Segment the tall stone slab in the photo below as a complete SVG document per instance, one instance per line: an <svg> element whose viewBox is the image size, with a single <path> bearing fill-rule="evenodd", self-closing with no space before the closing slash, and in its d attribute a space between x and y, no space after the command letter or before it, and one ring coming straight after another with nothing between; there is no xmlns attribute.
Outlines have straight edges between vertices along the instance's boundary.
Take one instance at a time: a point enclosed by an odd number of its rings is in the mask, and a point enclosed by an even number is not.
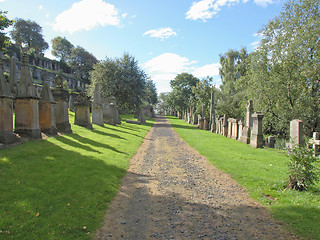
<svg viewBox="0 0 320 240"><path fill-rule="evenodd" d="M69 115L68 111L69 101L69 93L67 90L63 89L63 82L61 77L57 75L55 78L55 81L56 87L51 90L55 101L56 101L55 110L56 127L58 131L66 133L72 133L71 126L69 122Z"/></svg>
<svg viewBox="0 0 320 240"><path fill-rule="evenodd" d="M243 125L243 121L240 119L238 122L238 139L240 142L241 135L242 137Z"/></svg>
<svg viewBox="0 0 320 240"><path fill-rule="evenodd" d="M103 116L102 107L100 92L99 88L99 84L96 84L94 93L94 97L92 107L92 123L95 124L102 126L104 126Z"/></svg>
<svg viewBox="0 0 320 240"><path fill-rule="evenodd" d="M230 138L232 137L232 123L233 119L231 118L229 118L228 121L228 132L227 137Z"/></svg>
<svg viewBox="0 0 320 240"><path fill-rule="evenodd" d="M3 72L3 61L1 57L0 60L0 143L5 144L10 144L16 142L18 139L14 133L13 130L13 102L14 98L9 85L7 82Z"/></svg>
<svg viewBox="0 0 320 240"><path fill-rule="evenodd" d="M92 126L90 115L90 106L91 104L88 99L85 92L80 92L82 93L79 93L78 97L75 103L75 119L74 124L85 127L90 129L94 128Z"/></svg>
<svg viewBox="0 0 320 240"><path fill-rule="evenodd" d="M215 115L215 111L214 96L214 91L212 91L211 94L210 115L210 124L211 132L215 132L216 130Z"/></svg>
<svg viewBox="0 0 320 240"><path fill-rule="evenodd" d="M113 104L114 108L113 106L113 116L115 124L121 124L121 121L119 111L117 104L116 98L113 96L111 96L110 99L110 104Z"/></svg>
<svg viewBox="0 0 320 240"><path fill-rule="evenodd" d="M302 145L304 144L303 133L303 121L298 119L295 119L290 122L290 138L289 147L292 148L296 146Z"/></svg>
<svg viewBox="0 0 320 240"><path fill-rule="evenodd" d="M58 134L57 133L56 123L55 116L55 105L56 103L54 99L49 85L48 82L44 82L42 90L40 95L39 106L39 125L42 132L47 133L54 135Z"/></svg>
<svg viewBox="0 0 320 240"><path fill-rule="evenodd" d="M224 117L222 119L222 135L226 137L228 136L228 119L226 115L224 115Z"/></svg>
<svg viewBox="0 0 320 240"><path fill-rule="evenodd" d="M23 65L21 71L21 75L19 84L17 90L17 95L15 103L15 132L21 136L30 138L37 139L41 138L41 133L39 125L39 108L38 103L39 97L35 88L33 85L30 71L29 66L29 57L27 54L23 54Z"/></svg>
<svg viewBox="0 0 320 240"><path fill-rule="evenodd" d="M253 126L253 120L252 116L253 110L253 104L252 100L248 100L246 104L245 117L245 124L242 130L242 134L240 138L239 137L239 141L245 143L245 144L249 144L250 142L251 130Z"/></svg>
<svg viewBox="0 0 320 240"><path fill-rule="evenodd" d="M232 119L232 131L231 138L237 140L238 138L238 120L236 119Z"/></svg>
<svg viewBox="0 0 320 240"><path fill-rule="evenodd" d="M251 147L256 148L262 148L264 144L263 141L262 124L262 120L264 116L263 114L259 113L254 113L252 116L253 121L253 125L251 133L250 144Z"/></svg>

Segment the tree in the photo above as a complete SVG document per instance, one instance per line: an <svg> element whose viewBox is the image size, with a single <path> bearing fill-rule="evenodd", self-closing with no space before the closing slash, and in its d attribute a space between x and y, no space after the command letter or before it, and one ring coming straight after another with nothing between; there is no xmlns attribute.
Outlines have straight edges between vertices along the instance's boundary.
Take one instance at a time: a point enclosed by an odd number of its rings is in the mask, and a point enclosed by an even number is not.
<svg viewBox="0 0 320 240"><path fill-rule="evenodd" d="M70 57L69 64L72 68L76 77L82 79L84 82L89 83L90 73L93 69L93 67L98 61L94 55L93 55L83 48L79 46L78 46L72 50Z"/></svg>
<svg viewBox="0 0 320 240"><path fill-rule="evenodd" d="M61 61L66 62L70 59L72 51L73 51L74 47L65 37L63 38L59 36L51 40L52 44L52 49L51 53L56 57L60 59Z"/></svg>
<svg viewBox="0 0 320 240"><path fill-rule="evenodd" d="M264 121L265 128L268 133L277 134L284 137L288 134L289 122L293 119L298 118L304 121L308 135L310 136L312 132L320 130L320 111L319 107L320 91L320 43L319 39L320 33L320 2L317 0L290 0L285 4L283 12L267 24L261 31L263 38L257 51L252 54L248 74L248 86L250 90L250 96L253 98L256 110L261 111L265 114Z"/></svg>
<svg viewBox="0 0 320 240"><path fill-rule="evenodd" d="M7 28L13 24L13 21L7 18L6 14L8 13L5 11L1 11L0 9L0 51L2 51L8 43L9 42L9 38L7 37L5 32L3 31Z"/></svg>
<svg viewBox="0 0 320 240"><path fill-rule="evenodd" d="M11 33L11 37L19 46L25 45L29 48L31 48L35 49L36 53L41 53L49 47L48 43L44 40L42 33L42 27L35 22L30 20L26 20L19 18L21 19L16 19L13 26L13 30L9 33Z"/></svg>
<svg viewBox="0 0 320 240"><path fill-rule="evenodd" d="M173 102L175 107L180 111L187 109L189 107L190 99L190 98L195 96L192 92L192 87L195 87L196 85L199 81L199 79L188 73L181 73L176 76L175 79L170 81L170 84L173 90L171 92L171 99Z"/></svg>
<svg viewBox="0 0 320 240"><path fill-rule="evenodd" d="M212 82L212 78L208 77L197 82L195 87L192 87L192 91L194 95L194 101L197 103L195 107L196 107L196 111L198 114L202 113L202 106L205 105L205 109L206 109L205 115L208 116L210 115L210 105L211 97L212 85L211 87Z"/></svg>
<svg viewBox="0 0 320 240"><path fill-rule="evenodd" d="M157 90L155 84L152 80L148 79L146 82L145 93L145 99L147 103L153 105L157 103L158 101Z"/></svg>
<svg viewBox="0 0 320 240"><path fill-rule="evenodd" d="M241 118L243 114L243 109L241 105L245 96L245 91L239 81L241 77L245 76L247 69L247 61L248 55L246 50L247 49L243 48L239 51L235 50L230 50L226 53L220 56L220 61L221 67L219 71L222 83L221 87L221 94L219 100L219 104L217 104L217 108L220 115L224 115L225 113L228 117L237 118Z"/></svg>
<svg viewBox="0 0 320 240"><path fill-rule="evenodd" d="M132 55L131 57L128 53L124 53L124 55L120 58L111 59L109 58L95 65L93 70L90 75L91 77L91 90L94 89L95 84L99 83L101 87L100 90L102 97L106 97L115 96L118 102L119 107L126 110L131 111L137 111L141 106L145 96L145 91L147 75L145 73L138 65L138 63Z"/></svg>

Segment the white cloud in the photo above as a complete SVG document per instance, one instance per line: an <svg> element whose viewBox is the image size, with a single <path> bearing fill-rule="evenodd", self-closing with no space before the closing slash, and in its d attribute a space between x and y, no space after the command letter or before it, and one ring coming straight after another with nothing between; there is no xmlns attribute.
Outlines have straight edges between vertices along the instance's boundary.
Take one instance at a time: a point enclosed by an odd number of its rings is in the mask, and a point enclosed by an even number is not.
<svg viewBox="0 0 320 240"><path fill-rule="evenodd" d="M211 18L218 13L221 9L221 7L226 6L224 5L231 6L240 3L241 0L201 0L199 1L194 3L186 14L186 19L197 20L201 20L204 22ZM273 0L253 0L255 4L265 7L269 4L273 4ZM243 3L246 3L250 0L242 0Z"/></svg>
<svg viewBox="0 0 320 240"><path fill-rule="evenodd" d="M106 25L118 26L120 23L120 19L118 11L114 5L107 3L102 0L83 0L73 4L71 8L61 13L57 16L53 25L54 31L67 32L71 34L78 31L84 30L88 31L95 27L100 26L108 26Z"/></svg>
<svg viewBox="0 0 320 240"><path fill-rule="evenodd" d="M258 5L263 7L267 7L268 4L273 4L273 0L254 0L254 2Z"/></svg>
<svg viewBox="0 0 320 240"><path fill-rule="evenodd" d="M219 76L219 70L220 64L216 63L205 65L200 67L194 66L197 62L173 53L165 53L153 58L147 62L143 64L143 68L155 83L157 87L159 93L164 92L170 91L170 80L173 80L176 76L178 74L185 72L187 72L199 78L210 76Z"/></svg>
<svg viewBox="0 0 320 240"><path fill-rule="evenodd" d="M39 10L42 10L43 9L43 5L39 5Z"/></svg>
<svg viewBox="0 0 320 240"><path fill-rule="evenodd" d="M163 39L168 38L172 36L176 36L177 34L172 28L168 27L166 28L162 28L151 30L148 31L143 34L144 36L146 35L150 35L148 36L153 37Z"/></svg>
<svg viewBox="0 0 320 240"><path fill-rule="evenodd" d="M218 76L219 74L219 68L221 67L220 63L215 63L211 64L208 64L201 67L195 68L192 73L195 76L199 78L204 78L208 76Z"/></svg>
<svg viewBox="0 0 320 240"><path fill-rule="evenodd" d="M5 0L0 0L0 2L5 2Z"/></svg>

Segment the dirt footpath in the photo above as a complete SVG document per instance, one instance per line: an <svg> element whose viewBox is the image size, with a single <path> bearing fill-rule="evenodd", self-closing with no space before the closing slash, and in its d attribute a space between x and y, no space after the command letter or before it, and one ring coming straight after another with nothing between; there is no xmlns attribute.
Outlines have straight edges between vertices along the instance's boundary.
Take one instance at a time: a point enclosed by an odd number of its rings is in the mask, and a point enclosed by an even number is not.
<svg viewBox="0 0 320 240"><path fill-rule="evenodd" d="M153 239L266 239L292 239L291 235L285 232L279 224L271 219L267 211L260 205L249 197L246 191L226 174L218 170L213 166L202 156L182 140L172 128L165 117L158 117L154 126L147 135L136 156L131 160L131 164L118 195L111 203L106 215L104 226L96 232L96 239L128 239L132 240Z"/></svg>

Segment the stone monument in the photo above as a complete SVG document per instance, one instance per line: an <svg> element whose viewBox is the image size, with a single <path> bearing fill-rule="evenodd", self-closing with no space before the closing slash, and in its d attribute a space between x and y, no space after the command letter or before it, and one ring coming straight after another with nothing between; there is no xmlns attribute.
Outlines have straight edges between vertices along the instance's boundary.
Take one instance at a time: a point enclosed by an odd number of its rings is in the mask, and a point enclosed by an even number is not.
<svg viewBox="0 0 320 240"><path fill-rule="evenodd" d="M239 141L245 143L245 144L249 144L250 141L251 129L253 125L252 115L253 111L253 104L252 100L248 100L246 104L245 117L245 125L242 130L242 134L240 138L239 137Z"/></svg>
<svg viewBox="0 0 320 240"><path fill-rule="evenodd" d="M101 99L100 95L99 84L96 84L95 87L94 93L94 97L92 107L92 123L95 124L102 126L104 126L103 116L102 109Z"/></svg>
<svg viewBox="0 0 320 240"><path fill-rule="evenodd" d="M292 148L296 146L302 145L304 144L303 133L303 121L298 119L295 119L290 122L290 141L288 145L289 148Z"/></svg>
<svg viewBox="0 0 320 240"><path fill-rule="evenodd" d="M75 103L75 119L74 124L85 127L90 129L94 128L92 126L90 115L90 105L91 105L85 92L80 92L82 93L79 93L78 97Z"/></svg>
<svg viewBox="0 0 320 240"><path fill-rule="evenodd" d="M21 136L28 137L33 139L37 139L41 138L41 133L39 125L39 108L38 103L39 97L33 85L29 67L29 57L25 52L23 55L23 65L21 71L21 75L19 84L17 90L17 94L15 104L15 132Z"/></svg>
<svg viewBox="0 0 320 240"><path fill-rule="evenodd" d="M253 125L251 133L250 142L250 146L254 148L262 148L264 144L263 143L262 123L262 118L263 120L264 115L260 113L255 113L253 114L252 115Z"/></svg>

